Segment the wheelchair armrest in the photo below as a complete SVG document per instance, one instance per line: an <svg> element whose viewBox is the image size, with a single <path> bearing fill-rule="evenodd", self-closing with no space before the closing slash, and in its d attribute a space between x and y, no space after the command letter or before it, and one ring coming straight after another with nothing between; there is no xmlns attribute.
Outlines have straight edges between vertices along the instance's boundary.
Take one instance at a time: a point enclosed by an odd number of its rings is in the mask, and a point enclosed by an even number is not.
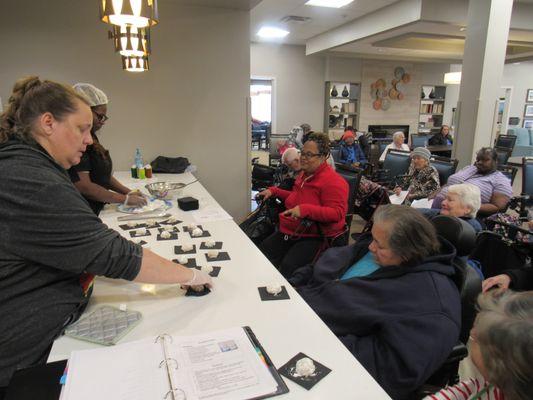
<svg viewBox="0 0 533 400"><path fill-rule="evenodd" d="M468 355L468 350L466 345L460 342L458 344L453 347L451 352L445 362L446 364L458 362L467 357Z"/></svg>

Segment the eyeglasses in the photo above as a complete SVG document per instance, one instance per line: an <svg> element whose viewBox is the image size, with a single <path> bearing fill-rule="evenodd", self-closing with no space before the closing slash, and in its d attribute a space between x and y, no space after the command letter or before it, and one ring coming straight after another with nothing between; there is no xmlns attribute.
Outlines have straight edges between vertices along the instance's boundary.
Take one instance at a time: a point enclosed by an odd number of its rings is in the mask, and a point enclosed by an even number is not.
<svg viewBox="0 0 533 400"><path fill-rule="evenodd" d="M105 114L101 114L93 110L92 111L96 116L98 121L102 123L103 123L109 119L109 117Z"/></svg>
<svg viewBox="0 0 533 400"><path fill-rule="evenodd" d="M307 152L303 152L300 154L302 158L307 158L318 157L324 155L321 153L315 153Z"/></svg>

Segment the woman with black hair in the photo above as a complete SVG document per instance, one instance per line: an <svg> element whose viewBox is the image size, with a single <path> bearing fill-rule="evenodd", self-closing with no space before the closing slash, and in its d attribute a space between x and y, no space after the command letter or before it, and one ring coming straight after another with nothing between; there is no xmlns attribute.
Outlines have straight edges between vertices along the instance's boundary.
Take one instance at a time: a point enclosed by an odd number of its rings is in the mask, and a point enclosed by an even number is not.
<svg viewBox="0 0 533 400"><path fill-rule="evenodd" d="M286 211L280 214L279 229L264 240L260 245L260 249L285 277L290 277L294 270L313 261L323 242L323 236L330 237L335 237L344 231L345 219L347 211L348 193L348 186L345 180L328 165L327 160L330 155L329 139L325 134L317 133L311 133L305 143L301 153L301 170L291 191L284 190L276 187L271 187L259 194L265 201L272 196L280 198L285 202ZM310 220L315 223L307 224L303 220Z"/></svg>

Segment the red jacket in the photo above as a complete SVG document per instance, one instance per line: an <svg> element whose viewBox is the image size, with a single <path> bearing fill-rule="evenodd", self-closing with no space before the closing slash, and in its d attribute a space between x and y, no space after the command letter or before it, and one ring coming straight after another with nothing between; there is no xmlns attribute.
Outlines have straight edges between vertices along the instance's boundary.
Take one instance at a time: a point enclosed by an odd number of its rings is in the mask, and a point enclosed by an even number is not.
<svg viewBox="0 0 533 400"><path fill-rule="evenodd" d="M320 236L316 223L309 228L305 229L299 225L303 217L319 223L323 235L330 237L341 233L344 229L348 203L348 183L324 161L318 168L312 176L304 176L303 172L298 175L294 184L292 191L288 191L274 187L269 188L273 195L284 200L287 210L299 205L301 217L297 219L280 214L280 231L285 234L303 236Z"/></svg>

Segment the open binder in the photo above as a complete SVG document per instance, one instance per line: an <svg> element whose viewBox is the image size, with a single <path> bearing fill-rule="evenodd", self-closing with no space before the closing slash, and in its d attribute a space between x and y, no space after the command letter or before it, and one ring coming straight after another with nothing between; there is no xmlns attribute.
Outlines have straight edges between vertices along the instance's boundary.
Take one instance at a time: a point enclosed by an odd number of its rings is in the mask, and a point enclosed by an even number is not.
<svg viewBox="0 0 533 400"><path fill-rule="evenodd" d="M233 400L262 399L285 393L289 390L249 326L193 336L172 336L164 333L156 337L105 348L91 350L73 351L69 360L67 380L61 400L87 400L91 399L136 400L156 399L177 400Z"/></svg>

